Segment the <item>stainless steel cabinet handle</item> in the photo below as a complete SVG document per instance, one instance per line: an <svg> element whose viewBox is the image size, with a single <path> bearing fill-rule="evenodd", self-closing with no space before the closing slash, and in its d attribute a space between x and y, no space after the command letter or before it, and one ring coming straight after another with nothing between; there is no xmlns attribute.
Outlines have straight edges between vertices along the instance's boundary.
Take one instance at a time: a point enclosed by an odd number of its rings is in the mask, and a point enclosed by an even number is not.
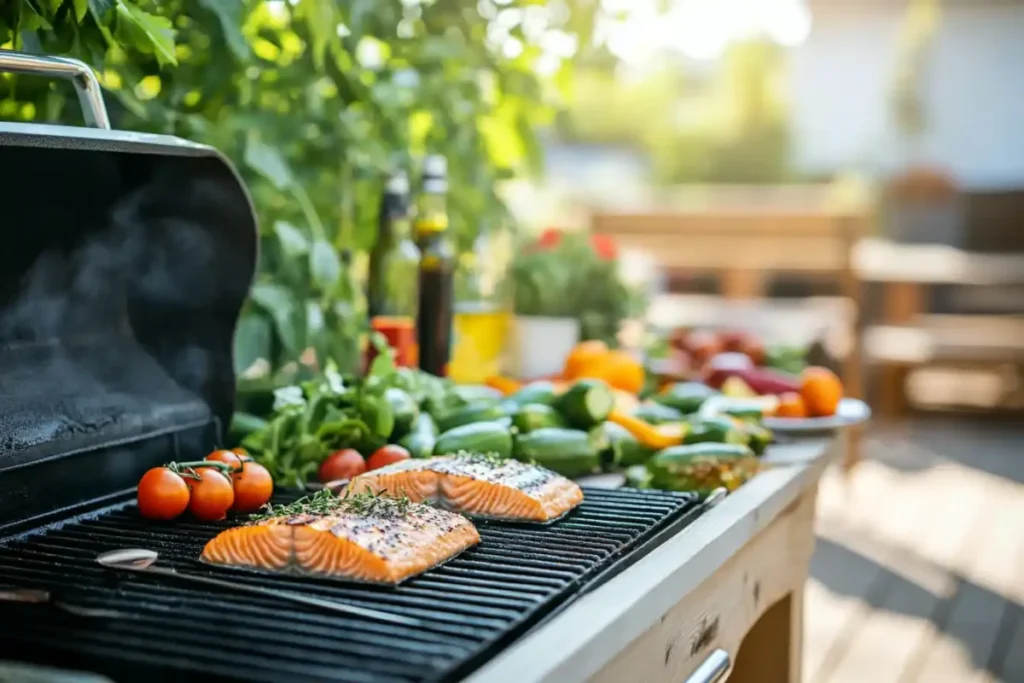
<svg viewBox="0 0 1024 683"><path fill-rule="evenodd" d="M20 52L5 50L0 50L0 72L28 74L71 80L75 87L86 124L93 127L109 130L111 126L99 84L93 72L85 63L75 59L27 54Z"/></svg>
<svg viewBox="0 0 1024 683"><path fill-rule="evenodd" d="M685 683L716 683L722 680L729 670L731 665L729 654L724 649L715 649L708 657L693 673L690 677L686 679Z"/></svg>

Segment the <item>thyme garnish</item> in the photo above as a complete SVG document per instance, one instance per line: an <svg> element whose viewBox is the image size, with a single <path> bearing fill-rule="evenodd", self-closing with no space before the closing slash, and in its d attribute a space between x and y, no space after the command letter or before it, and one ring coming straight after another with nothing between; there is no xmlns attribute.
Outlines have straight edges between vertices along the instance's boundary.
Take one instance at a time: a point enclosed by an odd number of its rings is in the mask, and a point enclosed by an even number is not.
<svg viewBox="0 0 1024 683"><path fill-rule="evenodd" d="M274 505L267 504L258 512L250 515L249 521L260 521L274 518L307 515L326 515L337 512L346 512L377 517L398 517L406 514L411 503L407 496L393 497L366 491L355 494L346 493L340 497L335 495L328 489L322 489L312 496L306 496L288 504Z"/></svg>

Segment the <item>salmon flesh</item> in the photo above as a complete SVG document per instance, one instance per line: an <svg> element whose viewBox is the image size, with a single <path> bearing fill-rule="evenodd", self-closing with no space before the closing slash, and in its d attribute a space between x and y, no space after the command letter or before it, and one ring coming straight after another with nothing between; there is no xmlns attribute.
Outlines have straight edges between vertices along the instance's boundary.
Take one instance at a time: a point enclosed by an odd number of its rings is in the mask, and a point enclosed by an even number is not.
<svg viewBox="0 0 1024 683"><path fill-rule="evenodd" d="M326 513L311 513L273 517L223 531L206 544L200 560L211 564L266 570L292 574L325 576L350 580L394 585L444 562L480 541L479 533L470 521L455 513L415 503L403 507L401 512L388 514L340 509Z"/></svg>
<svg viewBox="0 0 1024 683"><path fill-rule="evenodd" d="M543 467L514 460L499 460L484 456L438 456L433 458L405 460L359 475L350 482L349 491L354 494L366 492L406 497L415 502L429 502L442 508L474 516L497 520L547 522L563 516L582 502L584 493L576 483Z"/></svg>

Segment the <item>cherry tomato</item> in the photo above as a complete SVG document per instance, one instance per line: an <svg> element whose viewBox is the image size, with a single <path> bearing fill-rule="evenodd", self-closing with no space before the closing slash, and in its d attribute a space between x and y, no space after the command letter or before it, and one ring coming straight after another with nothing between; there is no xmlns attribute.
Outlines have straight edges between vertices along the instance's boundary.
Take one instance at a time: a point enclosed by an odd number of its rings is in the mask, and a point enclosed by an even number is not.
<svg viewBox="0 0 1024 683"><path fill-rule="evenodd" d="M401 446L395 445L386 445L379 449L367 459L367 470L374 470L396 462L411 458L409 451Z"/></svg>
<svg viewBox="0 0 1024 683"><path fill-rule="evenodd" d="M325 483L336 480L345 479L350 479L365 472L367 468L366 462L360 453L353 449L343 449L333 453L324 460L319 469L318 476L321 482Z"/></svg>
<svg viewBox="0 0 1024 683"><path fill-rule="evenodd" d="M242 465L242 471L231 475L234 495L233 511L244 513L254 512L268 502L273 492L273 480L268 470L260 464L250 461L244 461Z"/></svg>
<svg viewBox="0 0 1024 683"><path fill-rule="evenodd" d="M206 456L205 460L225 463L229 465L234 469L237 469L241 467L242 460L240 456L233 451L225 450L217 450Z"/></svg>
<svg viewBox="0 0 1024 683"><path fill-rule="evenodd" d="M234 493L231 480L217 468L211 467L194 467L195 476L186 475L185 480L191 492L191 499L188 506L189 511L198 519L202 521L217 521L225 518L227 512L232 506L234 502Z"/></svg>
<svg viewBox="0 0 1024 683"><path fill-rule="evenodd" d="M158 520L171 520L181 515L189 505L190 499L190 489L182 477L167 467L157 467L146 472L138 484L138 506L141 514L146 518Z"/></svg>
<svg viewBox="0 0 1024 683"><path fill-rule="evenodd" d="M236 447L229 450L237 455L241 461L248 461L252 460L252 457L246 449L241 447Z"/></svg>

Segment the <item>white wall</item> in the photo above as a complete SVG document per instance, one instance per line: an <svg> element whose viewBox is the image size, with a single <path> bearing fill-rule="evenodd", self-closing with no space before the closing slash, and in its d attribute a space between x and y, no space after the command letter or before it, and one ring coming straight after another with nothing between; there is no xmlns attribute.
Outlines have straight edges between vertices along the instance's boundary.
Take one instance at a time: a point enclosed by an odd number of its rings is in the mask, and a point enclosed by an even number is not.
<svg viewBox="0 0 1024 683"><path fill-rule="evenodd" d="M1024 4L976 2L946 7L932 54L924 92L928 125L923 141L924 158L949 169L965 189L995 189L1024 186ZM826 172L854 166L883 172L897 166L907 153L890 120L888 92L896 57L903 13L900 7L850 1L816 12L810 40L792 53L790 83L797 162L804 171Z"/></svg>

